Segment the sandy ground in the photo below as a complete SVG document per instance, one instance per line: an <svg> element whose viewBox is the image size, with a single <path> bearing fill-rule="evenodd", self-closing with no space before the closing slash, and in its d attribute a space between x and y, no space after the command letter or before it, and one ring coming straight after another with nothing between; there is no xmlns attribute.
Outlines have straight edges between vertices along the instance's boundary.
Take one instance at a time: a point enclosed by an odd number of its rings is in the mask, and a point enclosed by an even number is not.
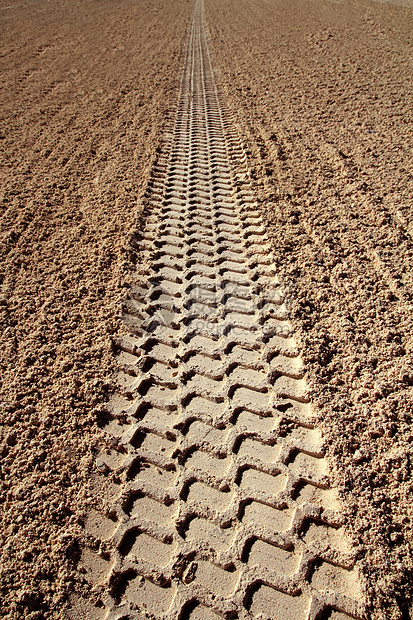
<svg viewBox="0 0 413 620"><path fill-rule="evenodd" d="M1 390L3 431L1 444L2 466L1 517L1 616L5 618L62 618L64 597L76 586L78 576L73 572L79 553L82 516L87 500L86 483L94 466L94 455L100 431L97 423L106 400L112 361L109 336L116 330L119 305L128 281L128 234L140 212L139 204L165 118L175 102L179 74L178 65L191 7L185 0L168 6L162 2L106 1L61 2L52 0L44 3L1 3L1 223Z"/></svg>
<svg viewBox="0 0 413 620"><path fill-rule="evenodd" d="M412 53L413 11L405 7L372 2L268 1L247 0L236 4L231 0L208 0L207 13L215 61L226 96L238 116L240 135L245 138L251 170L275 247L279 272L290 287L291 317L300 334L322 426L335 467L335 480L346 502L349 528L363 556L374 618L407 618L412 592L412 407L413 403L412 326L412 171Z"/></svg>
<svg viewBox="0 0 413 620"><path fill-rule="evenodd" d="M132 276L128 242L140 213L140 201L163 126L176 101L179 61L192 4L183 0L142 2L137 0L16 3L7 0L1 4L0 113L1 121L1 293L2 487L1 601L3 618L62 618L67 594L84 586L75 568L83 545L83 514L90 501L86 484L93 472L101 435L99 425L112 381L111 335L117 331L120 302ZM411 288L412 102L412 12L407 5L361 2L206 0L213 57L222 88L239 121L239 132L245 139L252 175L274 243L280 273L289 286L292 318L300 334L321 421L335 468L335 480L345 500L350 534L359 542L371 598L372 618L408 618L413 561L411 548L412 362Z"/></svg>

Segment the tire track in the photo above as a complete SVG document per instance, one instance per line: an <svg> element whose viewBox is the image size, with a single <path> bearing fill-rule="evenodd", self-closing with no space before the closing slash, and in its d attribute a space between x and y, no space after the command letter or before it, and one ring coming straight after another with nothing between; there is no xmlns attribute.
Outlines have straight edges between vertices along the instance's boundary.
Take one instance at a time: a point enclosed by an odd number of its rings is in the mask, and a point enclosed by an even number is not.
<svg viewBox="0 0 413 620"><path fill-rule="evenodd" d="M114 450L101 453L97 463L101 471L116 473L122 480L121 493L95 531L103 530L108 522L110 555L105 572L99 563L94 581L100 584L98 605L103 606L110 620L130 618L182 619L257 618L293 620L364 618L364 600L353 553L343 533L339 501L329 481L320 432L315 428L305 375L284 302L285 292L275 276L270 249L250 185L242 147L228 111L223 107L215 84L204 27L202 2L198 0L193 13L176 118L153 170L145 201L149 215L142 239L134 242L145 267L124 306L123 320L130 334L116 343L119 364L118 391L108 407L112 419L106 429Z"/></svg>

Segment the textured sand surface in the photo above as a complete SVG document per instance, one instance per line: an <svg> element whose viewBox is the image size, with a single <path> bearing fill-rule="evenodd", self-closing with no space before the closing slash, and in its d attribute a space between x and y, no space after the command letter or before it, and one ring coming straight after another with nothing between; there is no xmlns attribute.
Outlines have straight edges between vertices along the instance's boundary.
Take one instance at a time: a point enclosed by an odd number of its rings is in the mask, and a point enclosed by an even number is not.
<svg viewBox="0 0 413 620"><path fill-rule="evenodd" d="M1 222L1 287L2 493L1 599L4 618L62 618L68 593L83 591L88 599L89 584L76 569L85 542L84 515L97 496L89 497L90 478L97 475L95 455L105 442L101 428L114 365L110 337L119 330L120 302L133 277L129 237L141 215L141 199L164 125L176 101L180 58L192 5L188 2L71 2L46 2L1 5ZM413 562L411 552L411 423L413 375L411 318L412 72L412 13L406 4L304 1L298 2L207 0L206 12L215 69L246 145L252 177L265 214L278 271L288 286L291 320L298 331L334 473L347 510L349 535L359 548L369 590L372 618L408 618Z"/></svg>
<svg viewBox="0 0 413 620"><path fill-rule="evenodd" d="M363 2L242 2L235 12L231 1L211 2L207 6L214 56L225 92L238 116L241 135L246 139L250 165L268 223L280 274L291 287L291 317L300 334L323 429L336 467L336 483L343 492L348 511L348 525L361 546L372 598L372 617L405 618L411 595L412 543L412 352L412 143L412 10L400 6Z"/></svg>
<svg viewBox="0 0 413 620"><path fill-rule="evenodd" d="M365 598L357 560L359 549L346 537L342 508L331 482L320 431L316 429L305 373L285 306L285 292L278 280L271 251L245 163L246 159L233 119L217 90L207 44L202 2L197 1L191 22L176 117L168 128L143 201L148 218L137 242L137 281L125 301L122 320L129 335L118 340L116 350L119 367L116 392L108 404L108 422L104 430L112 449L103 450L96 461L104 479L116 483L112 499L89 515L85 525L93 545L83 551L79 566L96 587L95 613L98 618L163 620L213 618L284 620L327 620L338 612L341 620L364 618ZM82 603L79 598L69 617L81 619Z"/></svg>
<svg viewBox="0 0 413 620"><path fill-rule="evenodd" d="M87 504L86 483L94 466L93 452L99 442L98 422L105 402L111 371L111 335L116 329L120 303L127 283L129 231L141 212L139 202L169 106L175 103L178 66L190 10L188 2L174 2L173 8L160 2L58 2L50 1L1 6L1 277L2 281L1 314L2 450L1 615L8 618L61 618L63 597L76 586L79 575L73 572L79 555L82 510Z"/></svg>

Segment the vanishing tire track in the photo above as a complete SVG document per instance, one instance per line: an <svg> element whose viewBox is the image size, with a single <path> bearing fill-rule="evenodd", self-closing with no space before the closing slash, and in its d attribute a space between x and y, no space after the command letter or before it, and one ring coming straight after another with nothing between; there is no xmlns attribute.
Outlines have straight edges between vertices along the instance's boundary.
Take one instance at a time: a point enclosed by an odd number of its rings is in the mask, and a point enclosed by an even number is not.
<svg viewBox="0 0 413 620"><path fill-rule="evenodd" d="M273 271L271 253L249 183L244 154L231 118L218 97L204 30L202 2L198 0L193 13L176 119L153 170L146 197L147 225L136 247L145 266L125 305L123 319L131 335L116 343L119 363L118 392L109 405L112 420L106 428L114 449L99 455L98 468L122 478L121 493L106 515L111 524L109 570L100 576L100 604L109 619L141 618L174 619L264 618L290 620L364 618L363 597L351 550L341 529L342 519L336 493L329 488L328 469L319 432L315 429L303 368L287 316L283 290Z"/></svg>

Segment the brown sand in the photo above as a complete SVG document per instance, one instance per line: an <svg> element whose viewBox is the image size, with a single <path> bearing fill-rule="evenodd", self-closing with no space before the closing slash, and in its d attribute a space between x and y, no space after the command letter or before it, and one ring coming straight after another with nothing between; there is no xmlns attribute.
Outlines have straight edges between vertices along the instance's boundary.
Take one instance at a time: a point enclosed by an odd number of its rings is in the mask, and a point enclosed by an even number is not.
<svg viewBox="0 0 413 620"><path fill-rule="evenodd" d="M280 1L272 2L245 1L236 5L230 0L209 1L207 5L213 52L225 92L237 115L249 155L250 165L275 248L279 272L291 288L290 308L294 326L299 330L322 426L335 467L335 482L341 490L347 507L348 525L359 545L369 583L373 618L407 618L412 591L412 407L413 403L412 326L412 163L412 51L413 11L401 6L363 2Z"/></svg>
<svg viewBox="0 0 413 620"><path fill-rule="evenodd" d="M78 576L74 571L79 552L80 520L85 502L85 483L89 477L100 432L97 423L105 402L111 368L110 336L116 329L119 304L128 282L128 232L140 213L139 197L144 188L163 123L175 99L179 73L178 65L191 6L184 0L166 6L163 2L105 1L62 2L53 0L43 3L2 3L1 8L1 140L2 152L1 195L1 319L2 441L1 616L7 618L61 618L63 597L76 586Z"/></svg>
<svg viewBox="0 0 413 620"><path fill-rule="evenodd" d="M82 517L88 502L86 483L95 467L94 454L102 440L99 428L113 366L109 336L117 331L120 300L130 281L129 232L139 216L141 197L166 116L175 104L179 58L192 5L188 2L90 1L67 3L51 0L46 3L3 3L2 10L1 103L3 153L1 231L2 235L1 366L4 431L2 442L2 510L1 587L2 613L4 618L61 618L67 593L84 587L75 569L82 545ZM372 618L407 618L411 589L411 412L413 379L411 325L411 133L412 11L404 6L374 3L303 1L206 1L214 62L247 146L252 173L274 242L279 272L290 286L292 318L300 333L323 428L335 468L335 481L344 496L351 533L359 541L371 598Z"/></svg>

